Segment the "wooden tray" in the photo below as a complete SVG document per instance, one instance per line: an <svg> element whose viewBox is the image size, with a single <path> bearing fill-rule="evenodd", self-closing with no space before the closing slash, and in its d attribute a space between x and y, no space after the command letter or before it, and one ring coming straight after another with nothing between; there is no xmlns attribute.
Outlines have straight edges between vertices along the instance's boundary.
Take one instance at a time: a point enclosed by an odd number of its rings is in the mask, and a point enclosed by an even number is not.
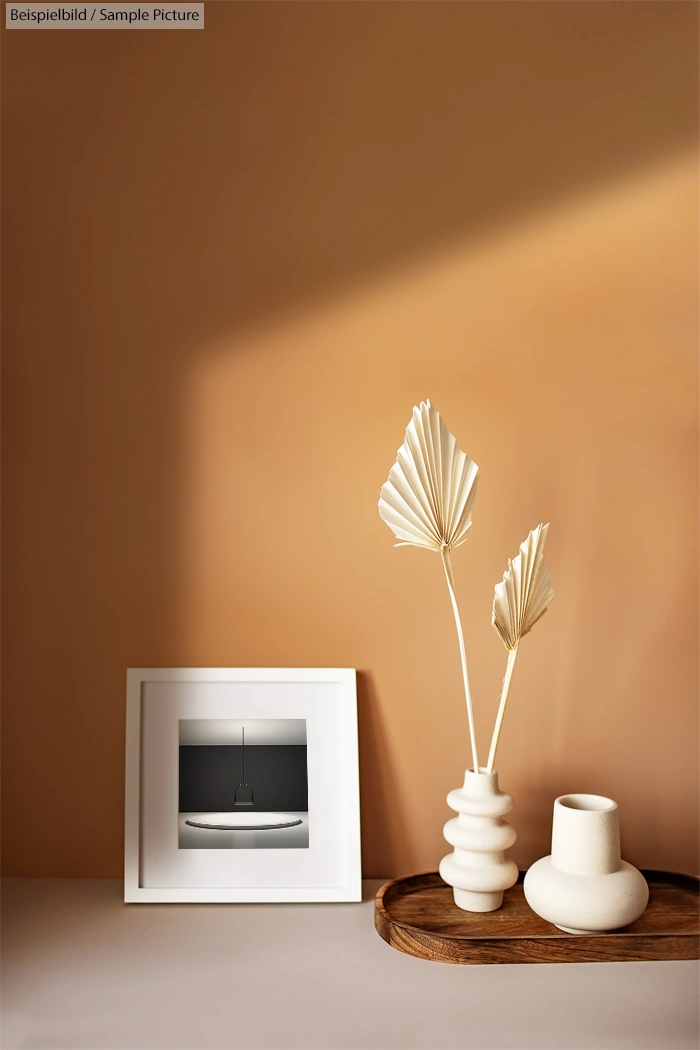
<svg viewBox="0 0 700 1050"><path fill-rule="evenodd" d="M484 914L465 912L454 905L451 888L434 872L409 876L391 881L380 888L375 899L375 926L380 936L393 947L405 953L429 960L458 964L542 963L696 959L700 957L699 880L692 876L647 870L643 872L651 890L648 907L640 919L623 929L612 933L574 935L565 933L533 913L524 899L521 871L517 884L505 893L502 909Z"/></svg>

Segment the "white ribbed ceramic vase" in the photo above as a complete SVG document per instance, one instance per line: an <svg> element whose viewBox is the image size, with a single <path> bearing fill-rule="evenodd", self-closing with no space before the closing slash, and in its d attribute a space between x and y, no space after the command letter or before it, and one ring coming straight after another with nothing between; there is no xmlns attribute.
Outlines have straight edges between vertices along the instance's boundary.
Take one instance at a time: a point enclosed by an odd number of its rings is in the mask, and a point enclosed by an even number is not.
<svg viewBox="0 0 700 1050"><path fill-rule="evenodd" d="M588 794L572 794L557 798L554 803L551 855L541 859L531 866L524 879L524 894L532 910L565 932L581 934L615 930L630 924L644 912L648 901L649 892L646 880L636 868L621 859L618 806L612 799Z"/></svg>
<svg viewBox="0 0 700 1050"><path fill-rule="evenodd" d="M448 805L459 814L444 825L444 838L454 847L454 851L441 860L439 870L441 876L453 889L455 903L463 910L477 912L491 912L502 906L504 890L515 884L519 872L514 861L506 857L504 851L516 841L516 831L501 817L513 809L513 798L499 790L498 773L486 773L483 769L478 773L467 769L463 787L450 792L447 797Z"/></svg>

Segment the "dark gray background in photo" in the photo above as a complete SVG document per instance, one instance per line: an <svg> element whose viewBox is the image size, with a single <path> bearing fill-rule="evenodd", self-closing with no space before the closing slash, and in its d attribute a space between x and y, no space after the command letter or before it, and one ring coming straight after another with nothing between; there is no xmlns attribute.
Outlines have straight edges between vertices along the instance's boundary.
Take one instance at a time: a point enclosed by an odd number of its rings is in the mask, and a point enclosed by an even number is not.
<svg viewBox="0 0 700 1050"><path fill-rule="evenodd" d="M200 811L218 812L234 810L236 788L241 781L242 747L235 745L180 745L179 750L179 811L189 813ZM281 810L308 811L307 745L257 745L245 747L246 781L253 790L254 805L244 807L247 812Z"/></svg>

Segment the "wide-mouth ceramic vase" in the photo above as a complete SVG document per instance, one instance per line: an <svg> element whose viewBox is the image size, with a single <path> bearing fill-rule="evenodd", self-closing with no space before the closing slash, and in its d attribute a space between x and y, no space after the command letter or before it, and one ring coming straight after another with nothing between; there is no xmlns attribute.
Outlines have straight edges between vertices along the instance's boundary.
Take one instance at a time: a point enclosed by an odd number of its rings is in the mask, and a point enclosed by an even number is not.
<svg viewBox="0 0 700 1050"><path fill-rule="evenodd" d="M646 881L639 871L621 858L618 805L614 800L594 794L570 794L561 796L554 801L551 855L538 860L527 872L524 882L524 894L532 910L565 932L581 934L616 930L637 920L646 908L649 893Z"/></svg>

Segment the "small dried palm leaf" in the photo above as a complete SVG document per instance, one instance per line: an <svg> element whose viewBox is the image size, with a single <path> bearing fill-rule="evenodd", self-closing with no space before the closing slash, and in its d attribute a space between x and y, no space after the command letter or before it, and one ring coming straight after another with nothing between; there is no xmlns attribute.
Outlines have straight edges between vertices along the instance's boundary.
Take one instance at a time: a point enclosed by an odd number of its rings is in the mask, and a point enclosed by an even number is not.
<svg viewBox="0 0 700 1050"><path fill-rule="evenodd" d="M401 542L396 545L413 545L435 550L449 550L463 543L471 524L471 515L476 493L478 467L458 446L437 412L428 401L415 408L396 461L380 493L379 514Z"/></svg>
<svg viewBox="0 0 700 1050"><path fill-rule="evenodd" d="M554 593L550 576L544 561L544 550L549 524L539 526L529 534L526 540L521 544L519 554L509 563L502 582L496 585L492 613L492 624L508 650L516 649L521 639L545 613Z"/></svg>

